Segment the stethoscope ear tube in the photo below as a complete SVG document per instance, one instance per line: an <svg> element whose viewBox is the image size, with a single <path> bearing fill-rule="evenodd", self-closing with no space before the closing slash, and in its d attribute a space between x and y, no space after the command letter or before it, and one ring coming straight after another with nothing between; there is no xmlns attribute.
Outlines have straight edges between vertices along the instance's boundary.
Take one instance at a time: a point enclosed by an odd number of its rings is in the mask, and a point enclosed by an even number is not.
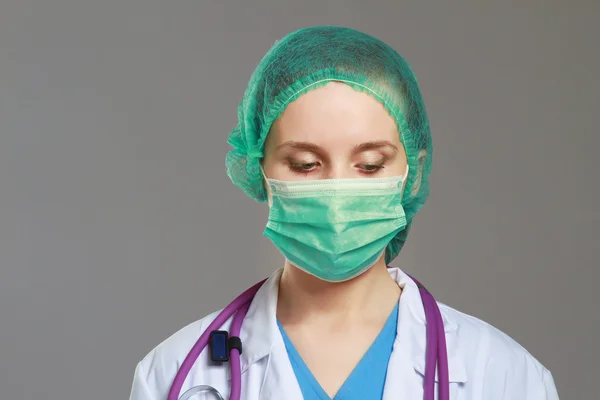
<svg viewBox="0 0 600 400"><path fill-rule="evenodd" d="M438 331L437 322L435 318L427 317L431 315L433 306L431 302L433 299L430 295L428 296L424 290L420 289L422 292L422 299L426 317L426 334L427 338L426 351L426 360L424 382L424 400L434 400L436 363L438 356L438 339L437 341Z"/></svg>
<svg viewBox="0 0 600 400"><path fill-rule="evenodd" d="M433 310L437 321L437 343L438 341L437 356L438 377L439 385L439 400L449 400L449 375L448 358L445 334L444 325L440 309L435 302L435 300L429 293L429 296L434 304Z"/></svg>
<svg viewBox="0 0 600 400"><path fill-rule="evenodd" d="M241 397L241 370L240 353L237 348L232 348L230 355L231 381L230 394L230 400L239 400ZM239 337L242 323L251 303L252 298L243 305L240 308L236 313L232 322L231 329L231 333L232 337Z"/></svg>
<svg viewBox="0 0 600 400"><path fill-rule="evenodd" d="M435 383L436 367L438 374L438 382L439 400L449 400L449 376L447 351L443 319L436 301L423 285L412 277L419 289L425 313L427 342L426 347L426 361L424 377L424 400L435 400ZM239 338L243 320L257 291L266 280L263 280L250 288L240 295L220 313L204 331L183 362L171 386L167 400L188 400L193 396L202 392L209 392L215 394L219 400L224 400L220 393L214 388L208 385L195 386L187 391L178 399L183 384L193 365L201 353L208 344L211 333L217 330L235 313L230 330L231 337ZM230 350L231 383L230 400L239 400L241 395L241 375L240 352L236 346Z"/></svg>
<svg viewBox="0 0 600 400"><path fill-rule="evenodd" d="M419 289L425 313L426 321L426 334L427 338L426 349L426 360L424 382L424 400L435 400L435 383L436 365L438 376L438 390L439 400L449 400L449 377L447 351L444 326L443 320L438 305L434 298L424 286L417 280L411 276L413 280L417 285Z"/></svg>
<svg viewBox="0 0 600 400"><path fill-rule="evenodd" d="M175 377L172 384L168 395L167 400L178 400L179 394L187 376L201 353L208 344L211 331L217 330L227 321L232 314L238 310L245 304L250 302L258 290L266 280L265 279L251 287L241 294L224 309L221 312L204 331L198 340L194 345L184 360Z"/></svg>

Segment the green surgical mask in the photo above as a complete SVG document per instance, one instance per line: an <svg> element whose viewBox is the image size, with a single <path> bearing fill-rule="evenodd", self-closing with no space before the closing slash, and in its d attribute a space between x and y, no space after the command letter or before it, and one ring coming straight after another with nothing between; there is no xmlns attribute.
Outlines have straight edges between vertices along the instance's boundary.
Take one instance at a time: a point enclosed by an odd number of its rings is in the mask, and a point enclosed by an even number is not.
<svg viewBox="0 0 600 400"><path fill-rule="evenodd" d="M366 271L376 263L385 251L386 247L395 235L406 227L406 220L401 201L407 171L404 177L354 179L333 179L302 181L280 181L266 178L268 199L270 207L269 218L264 235L269 238L289 262L304 271L326 281L339 282L351 279Z"/></svg>

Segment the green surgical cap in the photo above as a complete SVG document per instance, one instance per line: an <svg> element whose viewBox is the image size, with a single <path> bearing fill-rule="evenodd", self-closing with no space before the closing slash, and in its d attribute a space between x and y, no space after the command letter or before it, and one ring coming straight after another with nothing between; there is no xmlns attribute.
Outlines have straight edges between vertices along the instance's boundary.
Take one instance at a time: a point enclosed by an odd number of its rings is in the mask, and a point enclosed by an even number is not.
<svg viewBox="0 0 600 400"><path fill-rule="evenodd" d="M259 202L266 201L266 196L260 167L266 137L273 123L290 103L309 90L321 87L332 81L344 82L357 90L370 94L384 105L397 124L401 141L405 147L409 168L409 173L402 201L408 223L407 227L389 243L385 257L388 263L397 256L405 242L414 216L425 202L429 192L428 178L431 169L432 151L430 130L425 107L416 78L407 62L392 48L374 37L349 28L329 27L311 27L292 32L274 44L261 61L252 75L243 98L238 108L238 124L231 133L228 142L234 148L228 152L226 159L227 172L231 180L248 195Z"/></svg>

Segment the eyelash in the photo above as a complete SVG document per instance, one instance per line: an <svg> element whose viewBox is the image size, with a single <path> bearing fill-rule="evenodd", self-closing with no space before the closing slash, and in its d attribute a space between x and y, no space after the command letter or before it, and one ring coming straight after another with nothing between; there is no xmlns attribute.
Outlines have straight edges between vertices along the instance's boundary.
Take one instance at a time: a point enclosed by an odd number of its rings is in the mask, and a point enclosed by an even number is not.
<svg viewBox="0 0 600 400"><path fill-rule="evenodd" d="M311 163L294 163L290 162L289 165L290 170L294 172L307 174L311 172L319 163L315 162ZM364 164L360 166L362 173L369 175L374 174L384 169L386 167L382 164Z"/></svg>

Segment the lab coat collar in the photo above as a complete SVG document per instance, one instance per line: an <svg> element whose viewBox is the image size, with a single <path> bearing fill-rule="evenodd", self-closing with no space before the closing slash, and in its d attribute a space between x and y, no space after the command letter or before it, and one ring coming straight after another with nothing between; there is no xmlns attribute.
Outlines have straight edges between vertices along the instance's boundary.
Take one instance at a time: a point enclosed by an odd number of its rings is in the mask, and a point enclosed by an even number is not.
<svg viewBox="0 0 600 400"><path fill-rule="evenodd" d="M279 269L274 272L258 290L251 304L245 317L241 328L240 335L243 345L242 354L240 355L241 369L242 374L246 371L249 366L267 356L271 353L272 347L280 341L283 342L277 325L276 312L279 284L283 269ZM230 378L230 371L228 371L228 378Z"/></svg>
<svg viewBox="0 0 600 400"><path fill-rule="evenodd" d="M398 284L402 288L402 292L399 304L400 308L396 338L393 352L400 348L410 353L414 370L424 376L425 371L426 333L426 320L424 308L418 286L412 278L398 268L389 268L388 270L391 276ZM448 358L449 380L453 382L463 383L467 381L466 369L459 345L458 334L458 326L455 321L448 318L445 307L441 305L440 309L442 316L446 341ZM437 370L435 380L438 381ZM406 343L411 344L406 347Z"/></svg>
<svg viewBox="0 0 600 400"><path fill-rule="evenodd" d="M399 393L400 389L392 387L401 384L402 380L394 376L401 369L408 365L423 376L425 371L426 325L425 314L418 287L412 278L398 268L388 268L390 275L402 289L399 305L397 332L390 364L386 386L386 393ZM278 268L257 292L245 318L240 334L243 344L243 351L240 358L242 374L254 363L268 356L286 351L276 320L276 311L279 283L283 270ZM451 382L467 382L466 370L459 346L456 323L448 319L443 306L441 309L447 345L449 368L449 378ZM278 388L283 388L291 395L290 388L298 386L286 356L285 361L280 357L269 357L264 386L274 393L283 393ZM285 373L279 369L283 369L290 373Z"/></svg>

